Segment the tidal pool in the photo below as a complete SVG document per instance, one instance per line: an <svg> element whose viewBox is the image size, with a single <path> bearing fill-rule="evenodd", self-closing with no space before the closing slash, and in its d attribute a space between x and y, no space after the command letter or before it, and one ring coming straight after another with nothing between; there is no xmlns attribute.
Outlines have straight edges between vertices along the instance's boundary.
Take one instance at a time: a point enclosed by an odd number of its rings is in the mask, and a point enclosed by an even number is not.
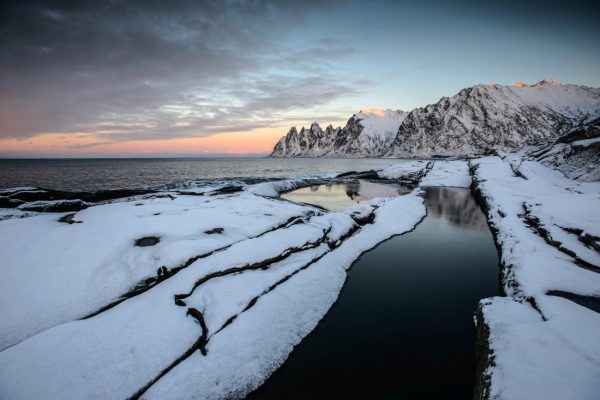
<svg viewBox="0 0 600 400"><path fill-rule="evenodd" d="M471 399L474 374L474 336L473 315L479 299L498 294L498 259L492 236L487 226L485 216L467 189L445 188L426 188L424 195L429 215L412 232L390 239L363 255L355 262L337 302L313 332L298 345L283 366L259 389L246 398L251 399L388 399ZM338 207L337 199L330 208Z"/></svg>
<svg viewBox="0 0 600 400"><path fill-rule="evenodd" d="M388 183L378 183L360 179L347 182L316 185L300 189L281 195L282 198L295 202L316 205L334 211L340 211L351 206L365 202L377 197L396 197L403 194L409 193L411 189L403 185Z"/></svg>

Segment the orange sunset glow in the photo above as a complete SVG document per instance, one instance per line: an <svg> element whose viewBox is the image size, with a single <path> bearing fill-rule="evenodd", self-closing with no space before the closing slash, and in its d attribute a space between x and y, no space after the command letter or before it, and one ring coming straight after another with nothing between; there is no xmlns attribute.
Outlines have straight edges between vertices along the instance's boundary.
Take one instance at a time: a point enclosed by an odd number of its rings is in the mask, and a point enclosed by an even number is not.
<svg viewBox="0 0 600 400"><path fill-rule="evenodd" d="M181 138L166 140L137 140L109 143L99 141L96 136L86 133L73 134L55 133L47 133L23 140L13 139L0 139L0 149L6 153L30 154L35 155L59 154L74 156L90 154L103 154L112 156L127 155L133 154L142 156L146 154L189 154L196 153L201 155L206 153L243 154L269 153L277 141L285 131L285 127L278 127L245 132L239 132L223 133L205 137L189 138Z"/></svg>

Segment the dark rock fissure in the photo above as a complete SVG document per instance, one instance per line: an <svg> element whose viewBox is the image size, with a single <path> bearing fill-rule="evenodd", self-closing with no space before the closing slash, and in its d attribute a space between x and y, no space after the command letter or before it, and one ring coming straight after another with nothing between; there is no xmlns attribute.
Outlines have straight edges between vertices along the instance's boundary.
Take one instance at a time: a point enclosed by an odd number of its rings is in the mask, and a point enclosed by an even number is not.
<svg viewBox="0 0 600 400"><path fill-rule="evenodd" d="M585 296L558 290L551 290L545 294L552 296L561 297L571 301L579 305L587 308L600 314L600 298L597 297Z"/></svg>
<svg viewBox="0 0 600 400"><path fill-rule="evenodd" d="M203 277L195 282L192 288L188 293L175 295L175 304L182 306L186 306L184 299L192 295L197 288L210 280L215 278L238 273L249 270L266 269L272 264L283 260L296 253L317 247L326 241L327 235L330 231L331 227L323 231L323 235L315 241L309 241L299 247L292 247L287 249L282 253L278 255L262 261L238 267L234 267L224 270L211 273Z"/></svg>
<svg viewBox="0 0 600 400"><path fill-rule="evenodd" d="M490 349L489 334L489 328L485 322L480 306L475 314L477 329L477 340L475 345L476 365L476 378L474 392L474 400L489 400L491 380L491 375L486 371L495 365L495 353ZM469 162L469 172L472 179L471 192L477 203L479 203L487 217L489 227L499 256L500 276L500 293L506 297L505 287L518 288L518 284L514 279L509 277L509 272L513 267L505 263L502 256L502 246L498 240L499 231L495 226L490 217L491 210L486 197L481 190L480 183L484 181L477 176L478 166ZM574 302L589 309L600 312L600 299L561 291L551 290L546 295L558 296ZM524 218L524 222L529 225L533 230L549 244L562 251L559 247L554 245L549 233L544 230L538 232L539 220ZM583 242L595 247L598 238L593 237L582 237L583 230L575 228L562 228L577 235ZM530 304L540 315L543 321L547 320L534 298L528 297L521 300ZM585 264L580 263L574 258L574 264L585 268ZM504 213L498 210L499 215L504 218ZM597 273L597 268L593 265L593 269ZM527 216L527 210L525 206L525 216Z"/></svg>
<svg viewBox="0 0 600 400"><path fill-rule="evenodd" d="M562 229L569 233L577 235L579 240L589 248L594 250L600 252L600 237L595 236L585 232L579 228L566 227L558 226Z"/></svg>
<svg viewBox="0 0 600 400"><path fill-rule="evenodd" d="M321 244L325 242L331 227L323 231L323 236L315 242L310 241L299 247L290 248L279 255L263 261L241 267L232 268L222 271L210 274L197 281L191 291L184 295L175 295L175 304L181 306L185 306L183 299L189 296L200 286L210 280L216 278L239 273L251 270L268 269L269 266L285 259L295 253L318 247ZM209 337L209 332L201 312L194 308L188 308L187 315L192 317L200 324L202 333L198 340L183 354L179 357L169 366L132 396L131 395L130 400L135 400L140 398L150 387L164 376L180 363L190 357L196 350L200 350L202 355L206 355L207 351L206 346L210 338L222 330L236 319L240 314L233 316L226 321L222 327ZM251 300L241 313L243 313L255 305L259 298L273 290L278 286L288 280L293 276L316 262L330 252L326 252L312 260L297 270L275 283L257 297ZM345 235L343 239L350 236L360 229L357 225L349 233ZM343 240L339 239L334 246L339 246Z"/></svg>
<svg viewBox="0 0 600 400"><path fill-rule="evenodd" d="M491 375L487 372L489 368L495 366L495 355L493 351L490 347L490 332L489 327L486 322L483 315L482 305L480 303L475 313L476 328L475 355L476 359L475 380L473 398L477 400L489 399L491 384Z"/></svg>
<svg viewBox="0 0 600 400"><path fill-rule="evenodd" d="M284 277L272 285L260 294L251 300L249 302L240 314L237 314L229 318L216 332L211 335L208 340L212 337L217 334L233 322L239 315L253 307L261 297L269 293L282 284L300 272L308 268L329 253L329 251L318 256L307 263L303 266ZM348 238L361 229L357 226L356 226L334 244L330 244L330 251L338 247Z"/></svg>
<svg viewBox="0 0 600 400"><path fill-rule="evenodd" d="M214 333L208 337L207 342L214 336L220 332L232 323L242 314L250 309L257 303L260 298L274 290L277 287L287 281L295 275L311 266L330 252L325 252L304 265L290 274L286 276L262 292L261 294L250 300L242 312L231 317L218 329Z"/></svg>
<svg viewBox="0 0 600 400"><path fill-rule="evenodd" d="M100 314L116 306L122 302L128 299L139 295L178 273L180 271L188 267L198 260L226 250L237 242L230 244L203 254L192 257L179 266L170 269L165 266L160 267L157 271L157 275L146 279L136 284L133 289L126 293L116 300L81 318L81 320L90 318ZM294 216L283 222L255 236L243 240L258 238L273 231L291 226L296 224L303 223L309 218L316 215L313 211L309 211L300 216Z"/></svg>
<svg viewBox="0 0 600 400"><path fill-rule="evenodd" d="M206 355L206 351L205 347L206 343L206 335L208 331L202 313L196 309L190 308L186 315L192 317L201 326L201 335L193 345L154 378L141 388L127 400L137 400L153 385L179 364L191 356L195 351L200 350L203 355Z"/></svg>
<svg viewBox="0 0 600 400"><path fill-rule="evenodd" d="M581 267L594 272L600 272L600 267L590 263L582 259L572 250L563 246L563 243L554 239L549 231L545 228L543 223L536 216L532 215L530 208L526 203L523 203L524 214L523 218L527 225L531 228L534 233L543 238L546 243L556 248L556 249L573 258L573 263Z"/></svg>

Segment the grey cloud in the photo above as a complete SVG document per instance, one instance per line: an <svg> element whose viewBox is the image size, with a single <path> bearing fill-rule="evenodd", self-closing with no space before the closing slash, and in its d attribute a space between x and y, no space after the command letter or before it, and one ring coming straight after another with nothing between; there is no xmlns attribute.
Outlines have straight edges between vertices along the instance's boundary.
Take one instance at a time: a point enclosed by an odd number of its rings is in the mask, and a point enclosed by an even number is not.
<svg viewBox="0 0 600 400"><path fill-rule="evenodd" d="M325 104L340 97L358 93L357 82L337 82L329 72L332 67L326 55L341 57L352 54L352 48L339 43L323 41L301 51L281 42L279 33L289 29L292 18L296 27L312 13L337 8L338 2L294 2L276 3L257 1L123 1L89 2L17 2L6 7L0 19L0 34L3 39L0 58L0 137L28 138L44 132L84 132L96 134L99 142L127 140L204 136L221 132L249 130L273 125L285 111L300 107L307 108ZM310 68L300 60L312 56Z"/></svg>

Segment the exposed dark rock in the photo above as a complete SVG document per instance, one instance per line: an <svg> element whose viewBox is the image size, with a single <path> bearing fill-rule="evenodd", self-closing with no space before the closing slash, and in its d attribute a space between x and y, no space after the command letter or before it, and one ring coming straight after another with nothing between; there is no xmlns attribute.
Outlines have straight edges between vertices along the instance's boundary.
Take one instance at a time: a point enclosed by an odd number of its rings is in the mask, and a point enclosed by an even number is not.
<svg viewBox="0 0 600 400"><path fill-rule="evenodd" d="M546 243L552 246L573 258L575 264L582 267L596 272L600 271L600 266L592 264L580 258L573 250L568 248L561 242L553 238L551 234L541 221L536 216L532 215L530 205L523 203L524 212L523 217L528 226L537 234L544 239ZM585 244L587 242L581 241Z"/></svg>
<svg viewBox="0 0 600 400"><path fill-rule="evenodd" d="M582 142L583 140L600 138L600 118L591 122L574 128L566 134L558 138L554 143L536 148L528 152L528 157L559 171L567 177L571 179L583 181L596 181L600 180L600 141L590 143Z"/></svg>
<svg viewBox="0 0 600 400"><path fill-rule="evenodd" d="M352 176L355 174L357 174L357 171L348 171L350 172L346 172L338 174L335 178L340 178Z"/></svg>
<svg viewBox="0 0 600 400"><path fill-rule="evenodd" d="M222 234L224 232L224 228L222 228L218 227L210 230L204 231L204 233L209 235L216 234Z"/></svg>
<svg viewBox="0 0 600 400"><path fill-rule="evenodd" d="M134 245L141 247L146 247L153 246L159 243L161 238L153 236L147 236L149 237L144 237L136 240Z"/></svg>
<svg viewBox="0 0 600 400"><path fill-rule="evenodd" d="M363 179L377 180L381 179L376 170L370 170L369 171L365 171L359 172L353 171L344 173L337 175L334 179L342 178Z"/></svg>
<svg viewBox="0 0 600 400"><path fill-rule="evenodd" d="M71 224L77 223L81 223L84 221L78 221L74 220L76 213L71 213L73 214L69 214L65 215L58 220L59 222Z"/></svg>
<svg viewBox="0 0 600 400"><path fill-rule="evenodd" d="M243 186L238 186L233 185L229 186L225 186L221 188L215 190L211 192L212 195L227 194L235 193L239 192L243 190Z"/></svg>
<svg viewBox="0 0 600 400"><path fill-rule="evenodd" d="M228 249L231 244L213 250L209 252L191 257L180 265L169 269L164 265L157 271L157 275L153 277L149 277L137 283L131 290L124 294L116 300L81 318L86 319L91 318L108 310L116 306L122 302L145 292L168 278L175 275L180 271L188 267L198 260L208 257L214 254ZM294 216L271 228L266 230L251 238L257 238L276 230L298 224L304 223L305 220L317 214L311 211L309 211L300 216ZM179 305L185 305L182 301Z"/></svg>
<svg viewBox="0 0 600 400"><path fill-rule="evenodd" d="M20 205L19 208L24 211L51 212L60 212L79 211L86 208L90 205L80 200L55 200L53 201L37 201Z"/></svg>
<svg viewBox="0 0 600 400"><path fill-rule="evenodd" d="M5 208L14 208L18 207L25 211L50 212L58 212L79 211L86 208L95 203L150 193L153 191L148 190L127 189L111 190L103 190L91 193L89 192L71 192L40 188L27 188L29 189L3 190L3 194L0 198L0 207Z"/></svg>
<svg viewBox="0 0 600 400"><path fill-rule="evenodd" d="M190 291L182 294L177 294L173 297L177 305L177 300L183 300L193 294L196 289L211 279L219 277L238 273L249 270L265 269L272 264L283 260L296 253L309 249L315 248L326 241L327 236L331 228L323 231L323 235L317 240L308 242L301 246L288 248L283 253L268 259L258 262L237 267L228 268L228 269L208 274L195 282Z"/></svg>
<svg viewBox="0 0 600 400"><path fill-rule="evenodd" d="M38 201L43 200L52 200L57 198L61 198L60 196L56 195L45 190L27 190L23 191L19 191L14 193L9 196L9 198L14 199L20 200L26 202Z"/></svg>
<svg viewBox="0 0 600 400"><path fill-rule="evenodd" d="M362 214L358 212L355 212L351 214L351 216L356 223L360 225L362 225L369 224L373 222L375 218L375 216L374 212L372 212L366 215L362 215Z"/></svg>
<svg viewBox="0 0 600 400"><path fill-rule="evenodd" d="M600 313L600 298L596 297L584 296L562 291L552 290L546 293L549 295L560 297L567 299L598 313Z"/></svg>
<svg viewBox="0 0 600 400"><path fill-rule="evenodd" d="M555 143L571 143L580 140L595 138L600 137L600 118L598 118L584 125L581 125L573 129L567 134L557 139Z"/></svg>
<svg viewBox="0 0 600 400"><path fill-rule="evenodd" d="M25 203L24 201L7 197L8 196L0 196L0 208L15 208Z"/></svg>
<svg viewBox="0 0 600 400"><path fill-rule="evenodd" d="M491 377L487 372L495 365L494 361L495 357L490 347L489 341L490 339L490 331L483 315L482 304L480 303L475 313L476 331L475 354L476 358L475 381L473 397L476 400L488 400L490 393Z"/></svg>
<svg viewBox="0 0 600 400"><path fill-rule="evenodd" d="M91 193L75 193L75 195L79 195L82 200L90 202L96 202L105 201L135 196L152 193L154 192L152 190L138 189L118 189L116 190L102 190Z"/></svg>
<svg viewBox="0 0 600 400"><path fill-rule="evenodd" d="M600 252L600 237L595 236L585 232L581 228L565 227L560 228L572 234L578 235L578 239L587 246L599 252Z"/></svg>

